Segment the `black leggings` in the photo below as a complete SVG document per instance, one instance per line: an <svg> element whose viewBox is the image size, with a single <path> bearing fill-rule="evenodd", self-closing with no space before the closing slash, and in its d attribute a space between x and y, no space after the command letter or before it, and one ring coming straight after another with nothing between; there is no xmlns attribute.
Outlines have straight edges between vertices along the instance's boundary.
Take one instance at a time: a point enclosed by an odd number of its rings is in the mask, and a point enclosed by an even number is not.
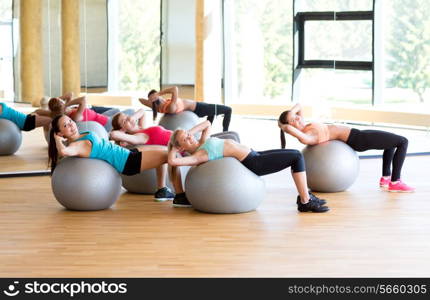
<svg viewBox="0 0 430 300"><path fill-rule="evenodd" d="M288 149L276 149L274 150L270 150L258 152L252 150L248 155L241 163L246 167L257 175L261 176L277 172L282 170L291 166L293 173L301 172L305 171L305 164L303 156L298 150Z"/></svg>
<svg viewBox="0 0 430 300"><path fill-rule="evenodd" d="M231 118L232 110L230 107L224 105L216 104L211 104L207 103L197 102L196 105L194 112L197 116L202 117L207 116L207 120L209 120L211 124L212 123L216 115L222 114L224 115L223 124L223 131L228 131L229 126Z"/></svg>
<svg viewBox="0 0 430 300"><path fill-rule="evenodd" d="M28 114L25 120L24 125L22 129L24 131L30 131L34 129L35 129L36 121L36 116L31 114Z"/></svg>
<svg viewBox="0 0 430 300"><path fill-rule="evenodd" d="M391 181L396 181L400 179L401 171L406 155L408 145L408 141L405 137L384 131L374 130L360 130L353 128L346 143L356 151L364 151L372 149L377 149L384 150L383 155L383 161L382 176L391 176ZM392 174L391 171L391 162L392 164Z"/></svg>
<svg viewBox="0 0 430 300"><path fill-rule="evenodd" d="M138 151L138 149L134 148L130 149L130 153L127 159L126 163L122 172L122 174L129 176L136 175L134 174L138 174L142 171L141 170L142 152Z"/></svg>
<svg viewBox="0 0 430 300"><path fill-rule="evenodd" d="M95 106L92 106L91 109L92 110L96 112L96 113L103 114L103 113L112 109L112 107ZM118 111L119 113L119 110Z"/></svg>

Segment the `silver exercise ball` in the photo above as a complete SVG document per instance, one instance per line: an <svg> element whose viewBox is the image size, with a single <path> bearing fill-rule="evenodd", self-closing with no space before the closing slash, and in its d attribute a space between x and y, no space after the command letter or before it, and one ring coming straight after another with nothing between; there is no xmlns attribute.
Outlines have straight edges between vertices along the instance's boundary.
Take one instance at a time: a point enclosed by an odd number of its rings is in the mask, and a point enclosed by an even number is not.
<svg viewBox="0 0 430 300"><path fill-rule="evenodd" d="M15 123L6 119L0 119L0 155L10 155L15 153L19 148L22 142L22 136L21 131Z"/></svg>
<svg viewBox="0 0 430 300"><path fill-rule="evenodd" d="M209 161L198 166L192 167L189 171L185 181L185 189L187 197L194 208L200 211L210 213L241 213L251 211L256 209L265 197L265 185L263 180L244 166L236 158L227 157L217 160Z"/></svg>
<svg viewBox="0 0 430 300"><path fill-rule="evenodd" d="M238 143L240 143L240 138L238 133L234 131L224 131L226 132L222 132L216 133L211 135L211 137L216 137L222 139L231 139L237 142Z"/></svg>
<svg viewBox="0 0 430 300"><path fill-rule="evenodd" d="M165 128L173 131L179 128L186 130L190 129L199 123L199 117L194 113L190 111L183 111L183 112L176 114L164 114L162 118L160 120L159 125L164 127Z"/></svg>
<svg viewBox="0 0 430 300"><path fill-rule="evenodd" d="M122 184L125 189L131 193L146 194L154 194L157 190L157 182L156 169L148 169L150 170L145 170L138 174L130 176L125 175L121 175L122 179ZM179 169L181 173L182 183L184 185L185 180L188 170L192 167L186 166L180 166ZM169 176L167 176L166 184L173 192L174 188L172 184Z"/></svg>
<svg viewBox="0 0 430 300"><path fill-rule="evenodd" d="M358 176L359 170L359 160L358 156L354 150L344 142L335 140L312 146L306 146L302 152L305 160L308 186L312 191L321 192L340 192L345 190L352 185Z"/></svg>
<svg viewBox="0 0 430 300"><path fill-rule="evenodd" d="M77 122L78 131L80 132L91 131L95 133L98 136L103 139L109 140L108 132L106 130L102 125L97 122L93 121L87 121L83 122Z"/></svg>
<svg viewBox="0 0 430 300"><path fill-rule="evenodd" d="M56 199L62 205L69 210L88 211L102 210L111 207L121 194L121 178L118 172L110 165L102 160L86 158L66 157L56 167L52 175L51 186Z"/></svg>

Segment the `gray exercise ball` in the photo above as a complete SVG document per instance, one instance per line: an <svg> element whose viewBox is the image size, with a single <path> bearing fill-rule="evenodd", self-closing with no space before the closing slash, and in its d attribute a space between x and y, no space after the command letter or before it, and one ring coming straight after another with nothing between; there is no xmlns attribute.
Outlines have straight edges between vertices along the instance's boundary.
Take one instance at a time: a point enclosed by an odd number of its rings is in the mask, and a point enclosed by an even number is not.
<svg viewBox="0 0 430 300"><path fill-rule="evenodd" d="M154 194L157 190L157 184L156 169L148 169L150 170L145 170L138 174L130 176L125 175L121 175L122 179L122 184L125 189L131 193L146 194ZM184 185L185 180L188 170L192 167L186 166L180 166L179 169L181 173L182 183ZM170 176L167 176L166 185L174 192L174 188L170 180Z"/></svg>
<svg viewBox="0 0 430 300"><path fill-rule="evenodd" d="M176 114L164 114L162 118L160 120L159 125L164 127L165 128L173 131L179 128L186 130L190 129L199 123L199 117L194 113L190 111L183 111L183 112Z"/></svg>
<svg viewBox="0 0 430 300"><path fill-rule="evenodd" d="M118 172L110 165L102 160L86 158L70 157L66 157L59 162L52 175L51 186L56 199L62 205L69 210L88 211L102 210L111 207L121 194L121 178Z"/></svg>
<svg viewBox="0 0 430 300"><path fill-rule="evenodd" d="M234 131L227 131L223 132L217 133L211 135L211 137L216 137L222 139L231 139L239 143L240 143L240 138L238 133Z"/></svg>
<svg viewBox="0 0 430 300"><path fill-rule="evenodd" d="M104 139L109 140L108 132L106 130L100 123L93 121L87 121L83 122L77 122L78 131L81 132L87 131L91 131L93 132L101 138Z"/></svg>
<svg viewBox="0 0 430 300"><path fill-rule="evenodd" d="M244 166L235 158L228 157L217 160L209 161L198 166L192 167L189 171L185 181L185 189L187 197L194 208L200 211L210 213L242 213L255 210L265 197L265 185L263 180Z"/></svg>
<svg viewBox="0 0 430 300"><path fill-rule="evenodd" d="M0 119L0 155L10 155L15 153L19 148L22 142L22 136L21 131L15 123L6 119Z"/></svg>
<svg viewBox="0 0 430 300"><path fill-rule="evenodd" d="M312 146L306 146L302 152L305 160L308 186L312 191L321 192L340 192L345 190L353 184L358 176L359 170L359 160L358 156L354 150L344 142L335 140Z"/></svg>

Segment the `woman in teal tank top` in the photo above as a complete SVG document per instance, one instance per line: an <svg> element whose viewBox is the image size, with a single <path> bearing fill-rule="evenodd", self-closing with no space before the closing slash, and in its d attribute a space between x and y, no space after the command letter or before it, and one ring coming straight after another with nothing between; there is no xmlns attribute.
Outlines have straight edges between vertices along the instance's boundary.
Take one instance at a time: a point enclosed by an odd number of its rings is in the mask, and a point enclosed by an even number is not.
<svg viewBox="0 0 430 300"><path fill-rule="evenodd" d="M258 176L262 176L280 171L291 166L292 175L298 191L297 202L299 212L325 212L330 209L324 205L326 201L315 196L308 191L304 160L303 156L298 150L292 149L277 149L262 151L256 151L231 139L221 139L214 137L209 137L211 124L208 120L187 131L180 129L173 132L168 148L169 150L168 159L168 163L173 166L190 165L197 165L212 160L216 160L225 157L231 157L235 158L239 161L247 168ZM201 132L200 140L196 140L194 136L197 132ZM184 157L177 154L184 152L192 154Z"/></svg>
<svg viewBox="0 0 430 300"><path fill-rule="evenodd" d="M0 119L6 119L13 122L21 130L26 131L30 131L38 127L48 125L51 120L51 117L44 116L37 114L37 111L27 115L8 106L6 103L0 102Z"/></svg>
<svg viewBox="0 0 430 300"><path fill-rule="evenodd" d="M52 173L56 167L59 156L75 156L89 158L99 159L108 163L120 173L127 175L134 175L139 173L144 170L155 168L161 168L167 161L167 151L166 147L153 145L138 148L131 150L123 148L108 141L100 138L92 132L86 132L80 133L77 128L76 124L71 118L66 115L59 115L53 119L51 125L49 149L49 160ZM175 169L174 179L172 182L177 194L184 194L179 170ZM63 143L65 141L69 142L67 146ZM165 181L161 188L165 188ZM161 173L157 171L157 175Z"/></svg>

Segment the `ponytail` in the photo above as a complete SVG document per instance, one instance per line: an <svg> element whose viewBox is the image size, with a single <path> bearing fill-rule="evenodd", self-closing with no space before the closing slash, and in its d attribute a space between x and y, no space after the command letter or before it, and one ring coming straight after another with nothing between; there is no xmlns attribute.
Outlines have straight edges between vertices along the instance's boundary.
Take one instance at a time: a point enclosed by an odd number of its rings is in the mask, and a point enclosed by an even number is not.
<svg viewBox="0 0 430 300"><path fill-rule="evenodd" d="M155 102L159 102L157 101L159 100L152 102L152 106L151 109L152 107L153 117L153 121L155 121L157 117L158 111L158 103Z"/></svg>
<svg viewBox="0 0 430 300"><path fill-rule="evenodd" d="M58 115L52 120L51 124L51 128L49 134L48 158L48 164L51 168L51 177L57 165L58 159L58 150L56 146L55 136L54 138L55 133L59 132L58 120L65 115Z"/></svg>
<svg viewBox="0 0 430 300"><path fill-rule="evenodd" d="M285 149L286 145L285 133L281 128L280 132L281 148L284 149Z"/></svg>
<svg viewBox="0 0 430 300"><path fill-rule="evenodd" d="M287 119L287 118L289 111L285 111L281 113L278 120L281 124L288 124ZM286 145L286 142L285 133L281 128L280 132L281 148L284 149L285 149Z"/></svg>
<svg viewBox="0 0 430 300"><path fill-rule="evenodd" d="M157 117L158 111L159 101L157 100L158 101L153 101L151 104L151 106L153 114L153 121L155 121ZM157 92L156 90L152 89L148 94L148 98L153 94Z"/></svg>

